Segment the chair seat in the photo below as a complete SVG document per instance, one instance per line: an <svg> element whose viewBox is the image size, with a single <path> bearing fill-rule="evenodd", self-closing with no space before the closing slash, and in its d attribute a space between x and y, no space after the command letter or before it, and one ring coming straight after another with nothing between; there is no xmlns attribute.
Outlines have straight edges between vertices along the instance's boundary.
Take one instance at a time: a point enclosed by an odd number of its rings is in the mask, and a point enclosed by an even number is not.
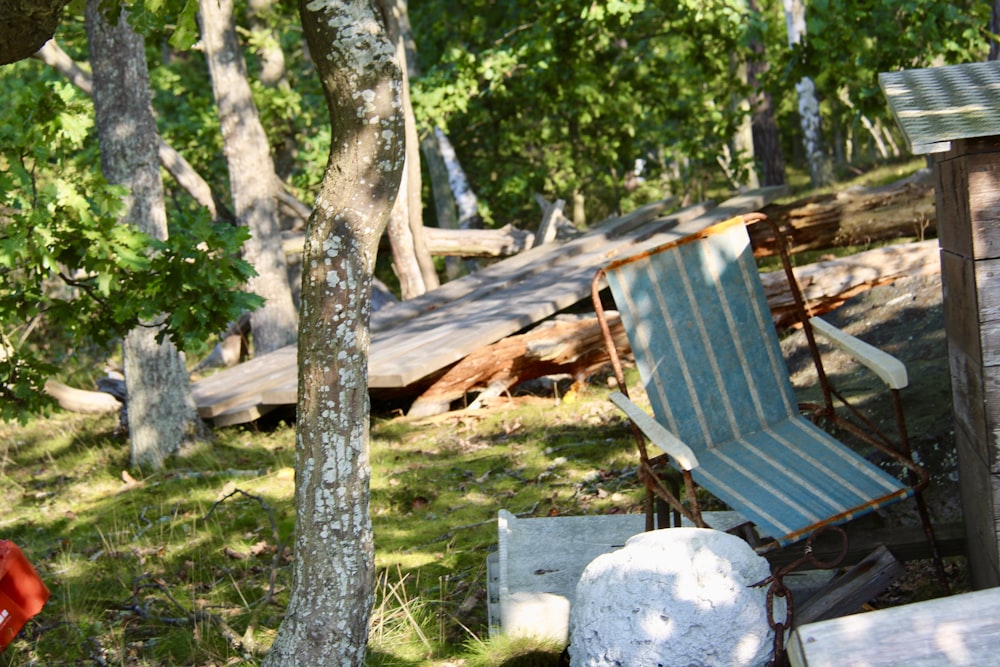
<svg viewBox="0 0 1000 667"><path fill-rule="evenodd" d="M796 542L821 526L839 524L911 495L912 489L833 438L804 418L793 416L766 429L698 453L699 466L691 471L696 481L755 524L761 537L772 537L782 546Z"/></svg>

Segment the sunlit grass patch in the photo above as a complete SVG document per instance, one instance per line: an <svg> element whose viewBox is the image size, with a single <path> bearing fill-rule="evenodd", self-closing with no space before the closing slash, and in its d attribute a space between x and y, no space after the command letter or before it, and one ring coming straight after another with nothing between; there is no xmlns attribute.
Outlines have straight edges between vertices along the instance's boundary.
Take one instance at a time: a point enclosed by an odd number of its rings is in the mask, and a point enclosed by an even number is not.
<svg viewBox="0 0 1000 667"><path fill-rule="evenodd" d="M127 440L116 433L118 418L56 414L23 426L0 425L0 477L8 491L0 501L0 523L5 535L23 548L53 592L49 603L0 658L0 664L257 665L279 626L290 591L294 530L294 431L286 424L267 431L237 428L217 430L209 440L188 445L159 472L130 468ZM486 636L486 557L496 541L496 512L503 507L522 516L635 509L637 493L628 431L607 401L605 388L583 388L570 397L524 398L480 411L461 411L429 420L374 419L371 437L372 501L378 583L372 617L370 664L433 664L460 658L470 638Z"/></svg>

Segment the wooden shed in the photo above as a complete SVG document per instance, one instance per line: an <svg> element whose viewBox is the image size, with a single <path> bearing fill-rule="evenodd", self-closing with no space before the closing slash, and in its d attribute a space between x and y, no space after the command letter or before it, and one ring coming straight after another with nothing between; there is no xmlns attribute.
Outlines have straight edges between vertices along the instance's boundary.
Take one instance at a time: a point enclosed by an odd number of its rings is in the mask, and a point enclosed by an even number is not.
<svg viewBox="0 0 1000 667"><path fill-rule="evenodd" d="M946 330L955 419L955 434L972 586L980 588L1000 586L1000 358L1000 62L985 62L879 74L879 83L913 153L930 155L933 163Z"/></svg>

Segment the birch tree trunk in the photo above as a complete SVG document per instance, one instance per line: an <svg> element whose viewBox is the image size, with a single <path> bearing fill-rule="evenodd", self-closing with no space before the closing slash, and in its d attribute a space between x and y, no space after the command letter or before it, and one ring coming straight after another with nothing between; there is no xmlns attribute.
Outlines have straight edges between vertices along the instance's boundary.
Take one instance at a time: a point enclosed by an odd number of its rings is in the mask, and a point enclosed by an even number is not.
<svg viewBox="0 0 1000 667"><path fill-rule="evenodd" d="M818 187L829 182L831 174L829 162L823 150L819 104L814 81L809 77L803 77L796 85L799 113L807 162L813 187ZM792 46L801 42L806 33L805 8L802 0L783 0L789 45Z"/></svg>
<svg viewBox="0 0 1000 667"><path fill-rule="evenodd" d="M116 26L111 26L99 7L100 0L89 0L86 7L86 24L93 75L93 94L103 174L109 182L126 186L130 189L122 224L132 224L150 236L161 240L167 238L167 221L157 151L159 140L150 102L150 91L143 39L128 26L124 11ZM177 450L183 441L197 433L200 427L183 358L172 343L156 343L157 327L138 326L127 335L124 344L124 356L132 464L160 467L165 457Z"/></svg>
<svg viewBox="0 0 1000 667"><path fill-rule="evenodd" d="M736 160L746 159L749 163L745 175L739 184L741 190L752 190L760 187L759 176L755 167L756 158L753 134L753 125L752 102L749 95L745 98L733 98L733 111L741 114L742 119L733 139L734 152ZM737 74L750 85L752 76L750 64L744 62L736 62L734 69ZM737 161L734 167L739 166Z"/></svg>
<svg viewBox="0 0 1000 667"><path fill-rule="evenodd" d="M243 246L244 259L253 265L259 275L249 282L249 290L267 299L265 305L250 314L255 355L272 351L295 341L297 329L297 316L288 279L285 258L282 251L276 197L277 179L267 137L260 122L249 84L246 67L233 22L233 0L199 0L202 39L211 77L224 143L224 151L228 165L233 203L237 220L250 229L251 236Z"/></svg>
<svg viewBox="0 0 1000 667"><path fill-rule="evenodd" d="M373 593L373 544L369 511L369 403L367 381L371 283L378 243L389 216L402 173L404 123L400 97L401 76L393 44L369 0L300 0L299 5L305 35L324 88L332 124L330 158L306 234L298 358L299 374L296 461L296 527L293 587L286 615L264 665L363 665Z"/></svg>

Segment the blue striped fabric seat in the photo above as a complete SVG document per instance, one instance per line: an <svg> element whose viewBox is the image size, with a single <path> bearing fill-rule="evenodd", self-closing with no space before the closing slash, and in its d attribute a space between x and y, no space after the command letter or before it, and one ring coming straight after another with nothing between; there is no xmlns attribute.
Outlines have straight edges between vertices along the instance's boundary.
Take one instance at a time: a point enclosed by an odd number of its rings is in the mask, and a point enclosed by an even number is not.
<svg viewBox="0 0 1000 667"><path fill-rule="evenodd" d="M616 261L604 269L657 422L692 449L699 463L691 472L696 482L756 525L759 533L784 545L803 538L822 525L838 523L911 495L913 490L800 416L743 220L735 218L651 251Z"/></svg>

